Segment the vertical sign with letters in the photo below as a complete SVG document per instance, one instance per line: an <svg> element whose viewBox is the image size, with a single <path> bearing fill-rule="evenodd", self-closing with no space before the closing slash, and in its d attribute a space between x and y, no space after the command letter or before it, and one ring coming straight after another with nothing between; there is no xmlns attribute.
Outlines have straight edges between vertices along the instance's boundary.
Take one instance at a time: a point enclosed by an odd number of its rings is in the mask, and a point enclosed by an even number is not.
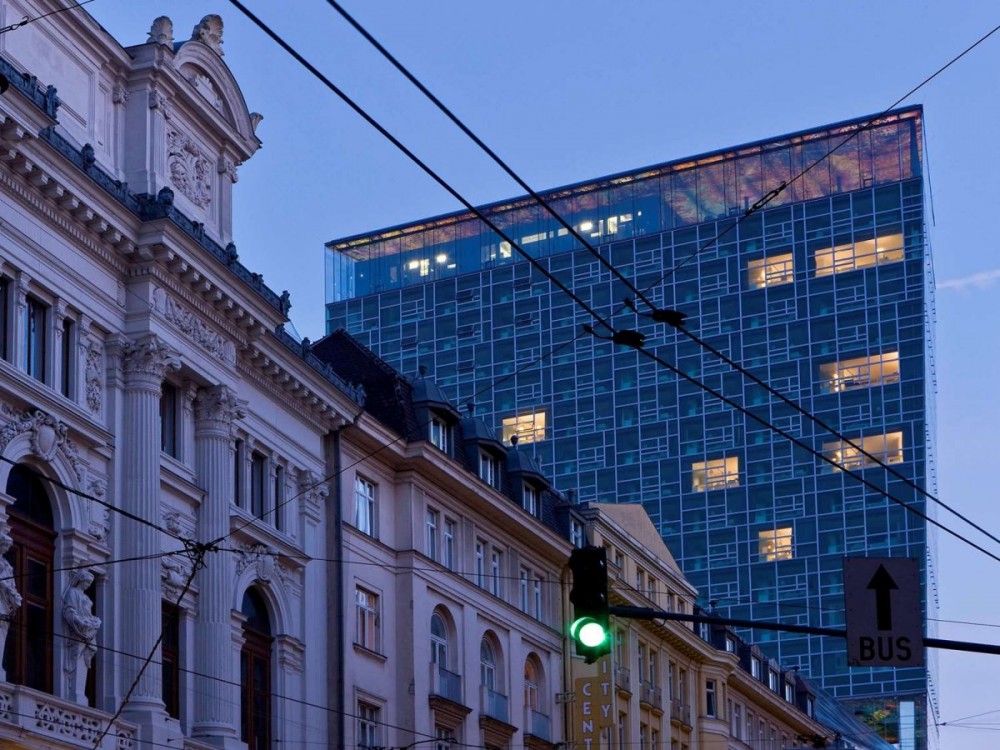
<svg viewBox="0 0 1000 750"><path fill-rule="evenodd" d="M897 666L918 667L924 665L923 626L920 587L919 560L907 558L860 558L844 558L844 588L848 650L848 664L852 666Z"/></svg>
<svg viewBox="0 0 1000 750"><path fill-rule="evenodd" d="M573 715L574 737L577 750L599 750L601 730L613 725L612 704L613 693L609 671L609 658L603 658L598 661L598 675L574 679L575 699L573 703Z"/></svg>

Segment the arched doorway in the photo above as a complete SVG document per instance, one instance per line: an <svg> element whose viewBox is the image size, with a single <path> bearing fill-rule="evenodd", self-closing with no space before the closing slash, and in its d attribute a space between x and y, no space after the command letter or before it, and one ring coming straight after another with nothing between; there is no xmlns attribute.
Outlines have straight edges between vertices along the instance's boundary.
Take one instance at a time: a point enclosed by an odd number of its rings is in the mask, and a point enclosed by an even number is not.
<svg viewBox="0 0 1000 750"><path fill-rule="evenodd" d="M253 588L249 588L244 595L241 610L246 619L243 626L244 644L241 653L241 738L247 745L249 750L271 750L271 666L272 638L268 608L261 594Z"/></svg>
<svg viewBox="0 0 1000 750"><path fill-rule="evenodd" d="M56 534L51 502L48 492L38 474L28 466L19 464L12 468L8 478L6 492L15 500L8 510L12 546L5 556L14 569L17 588L22 600L19 610L14 611L3 654L3 663L8 681L51 693L53 686L53 572Z"/></svg>

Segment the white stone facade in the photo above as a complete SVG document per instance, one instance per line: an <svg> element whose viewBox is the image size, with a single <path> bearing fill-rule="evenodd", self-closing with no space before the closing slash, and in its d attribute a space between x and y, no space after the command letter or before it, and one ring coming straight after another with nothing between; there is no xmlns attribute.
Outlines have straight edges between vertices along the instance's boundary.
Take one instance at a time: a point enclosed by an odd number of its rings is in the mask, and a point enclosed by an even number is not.
<svg viewBox="0 0 1000 750"><path fill-rule="evenodd" d="M155 20L146 43L125 50L82 10L55 14L0 36L0 70L12 84L0 101L0 525L12 535L15 583L21 597L6 638L8 671L0 686L0 745L30 747L244 747L254 737L285 748L325 741L328 732L326 617L313 607L327 595L326 568L305 562L326 552L328 436L358 416L359 394L315 366L295 342L274 332L286 321L287 301L239 263L232 243L231 194L238 166L257 151L256 122L222 58L222 21L209 15L190 34L174 33L169 19ZM60 0L1 0L0 25L71 6ZM198 570L195 545L212 542ZM247 676L259 678L246 706ZM82 568L92 573L96 583L72 577Z"/></svg>

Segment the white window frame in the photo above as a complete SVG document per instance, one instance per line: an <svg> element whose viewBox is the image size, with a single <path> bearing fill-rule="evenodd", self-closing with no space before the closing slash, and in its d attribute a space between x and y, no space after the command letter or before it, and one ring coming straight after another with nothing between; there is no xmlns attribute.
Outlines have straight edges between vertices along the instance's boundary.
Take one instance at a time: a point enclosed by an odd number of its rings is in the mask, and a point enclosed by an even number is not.
<svg viewBox="0 0 1000 750"><path fill-rule="evenodd" d="M355 476L355 527L361 532L373 538L378 539L378 485L360 475Z"/></svg>
<svg viewBox="0 0 1000 750"><path fill-rule="evenodd" d="M440 517L440 513L436 510L432 508L427 508L425 518L426 540L426 554L431 559L437 561L439 553L439 540L438 536Z"/></svg>
<svg viewBox="0 0 1000 750"><path fill-rule="evenodd" d="M375 653L381 653L380 618L381 597L377 593L359 584L355 588L356 626L356 644L362 648Z"/></svg>

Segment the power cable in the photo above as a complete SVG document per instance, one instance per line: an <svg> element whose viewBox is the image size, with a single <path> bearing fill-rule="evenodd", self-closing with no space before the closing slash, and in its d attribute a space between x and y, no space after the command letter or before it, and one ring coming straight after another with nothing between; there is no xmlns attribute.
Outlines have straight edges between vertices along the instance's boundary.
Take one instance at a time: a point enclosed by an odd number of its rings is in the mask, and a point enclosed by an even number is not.
<svg viewBox="0 0 1000 750"><path fill-rule="evenodd" d="M443 189L475 215L495 233L509 244L540 273L556 286L599 324L614 332L615 328L604 322L602 317L553 274L540 262L526 251L490 218L460 193L341 89L309 62L306 58L237 0L230 0L231 4L239 10L262 31L304 67L328 89L423 171Z"/></svg>
<svg viewBox="0 0 1000 750"><path fill-rule="evenodd" d="M532 189L514 170L483 141L370 33L335 0L326 1L338 13L373 46L403 75L417 88L468 137L526 192L576 240L582 245L588 248L597 259L605 268L637 294L649 307L655 309L655 305L637 290L633 285L611 262L606 259L569 223L539 194Z"/></svg>
<svg viewBox="0 0 1000 750"><path fill-rule="evenodd" d="M865 486L911 512L924 520L978 550L999 563L1000 557L939 522L913 506L891 495L888 490L875 484L858 473L843 466L834 459L819 451L795 436L758 415L727 396L689 375L652 352L642 348L636 350L640 353L735 409L824 462L852 477Z"/></svg>
<svg viewBox="0 0 1000 750"><path fill-rule="evenodd" d="M914 489L941 506L1000 545L1000 538L992 534L914 482L778 391L704 340L683 327L684 314L669 310L660 310L627 278L525 181L367 30L335 0L327 0L328 4L374 47L409 81L524 190L606 268L610 271L653 311L652 317L659 322L666 322L791 407ZM752 214L762 209L788 187L796 182L859 134L942 73L1000 29L999 24L891 104L885 110L854 130L829 151L809 165L790 180L771 190L746 210L738 220L693 255L689 256L645 290L658 285L696 255L717 243L723 236ZM630 299L625 304L638 313Z"/></svg>
<svg viewBox="0 0 1000 750"><path fill-rule="evenodd" d="M4 27L0 28L0 34L10 32L34 22L60 13L79 8L94 1L95 0L85 0L75 5L54 10L39 16L33 17L26 15L23 16L22 20Z"/></svg>
<svg viewBox="0 0 1000 750"><path fill-rule="evenodd" d="M1000 25L997 25L922 81L880 113L861 125L833 148L787 182L783 182L764 197L768 202L803 177L820 163L874 124L878 119L887 115L896 107L993 35L1000 30ZM646 289L659 285L696 256L713 246L724 236L751 214L745 213L736 222L701 248L682 260Z"/></svg>
<svg viewBox="0 0 1000 750"><path fill-rule="evenodd" d="M159 634L120 703L117 709L109 720L107 725L94 742L92 750L98 750L101 743L114 726L115 721L120 717L144 673L150 664L161 644L164 634L161 626ZM175 605L179 607L192 584L196 574L204 565L204 558L206 553L212 550L212 545L193 542L186 543L192 564L185 583L178 596Z"/></svg>
<svg viewBox="0 0 1000 750"><path fill-rule="evenodd" d="M129 519L152 528L166 535L183 542L191 541L183 538L160 525L90 494L72 487L62 482L58 479L44 474L30 464L20 463L0 454L0 460L14 466L18 466L32 474L37 478L46 483L51 484L73 494L96 503Z"/></svg>
<svg viewBox="0 0 1000 750"><path fill-rule="evenodd" d="M181 554L188 554L186 549L170 551L137 556L85 563L69 566L54 568L50 568L34 573L29 572L17 573L7 576L0 576L0 582L12 580L20 581L43 576L48 576L53 573L73 571L85 569L91 570L97 567L155 559Z"/></svg>

